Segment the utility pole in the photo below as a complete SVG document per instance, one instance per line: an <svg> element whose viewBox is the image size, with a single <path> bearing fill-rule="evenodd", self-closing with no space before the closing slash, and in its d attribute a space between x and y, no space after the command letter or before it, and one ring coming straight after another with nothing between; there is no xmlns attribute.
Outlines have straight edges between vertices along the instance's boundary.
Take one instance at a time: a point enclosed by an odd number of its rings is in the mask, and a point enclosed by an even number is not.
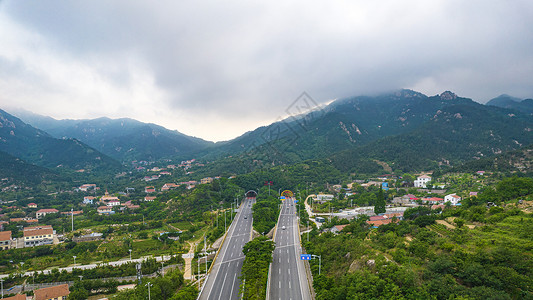
<svg viewBox="0 0 533 300"><path fill-rule="evenodd" d="M148 292L149 300L151 300L150 292L150 288L152 285L149 281L146 285L148 288Z"/></svg>
<svg viewBox="0 0 533 300"><path fill-rule="evenodd" d="M309 242L309 219L307 222L307 232L308 230L307 235L307 242Z"/></svg>
<svg viewBox="0 0 533 300"><path fill-rule="evenodd" d="M132 250L133 249L129 249L130 258L130 262L132 259L131 254Z"/></svg>
<svg viewBox="0 0 533 300"><path fill-rule="evenodd" d="M74 227L73 216L73 208L71 208L71 217L72 231L74 231Z"/></svg>
<svg viewBox="0 0 533 300"><path fill-rule="evenodd" d="M76 263L76 257L78 256L73 256L74 262L74 266Z"/></svg>
<svg viewBox="0 0 533 300"><path fill-rule="evenodd" d="M2 300L4 296L3 285L4 279L0 279L1 287L1 292Z"/></svg>
<svg viewBox="0 0 533 300"><path fill-rule="evenodd" d="M224 224L225 222L225 233L227 231L226 216L226 209L224 212L224 218L225 216L224 222L225 220Z"/></svg>

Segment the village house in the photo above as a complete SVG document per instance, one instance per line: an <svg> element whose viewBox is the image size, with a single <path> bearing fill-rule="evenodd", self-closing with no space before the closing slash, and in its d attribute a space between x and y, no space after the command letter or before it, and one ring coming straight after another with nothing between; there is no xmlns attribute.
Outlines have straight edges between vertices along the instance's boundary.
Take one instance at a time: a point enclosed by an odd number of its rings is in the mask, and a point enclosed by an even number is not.
<svg viewBox="0 0 533 300"><path fill-rule="evenodd" d="M145 198L144 196L144 201L151 202L153 202L154 201L156 197L154 196L146 196Z"/></svg>
<svg viewBox="0 0 533 300"><path fill-rule="evenodd" d="M86 205L92 205L94 202L95 197L91 196L85 196L82 203Z"/></svg>
<svg viewBox="0 0 533 300"><path fill-rule="evenodd" d="M444 203L444 199L442 198L435 197L431 197L429 198L423 198L421 199L422 203L427 204L435 205L442 204Z"/></svg>
<svg viewBox="0 0 533 300"><path fill-rule="evenodd" d="M38 223L38 220L33 218L27 217L23 218L10 218L10 223L24 222L28 224L34 223Z"/></svg>
<svg viewBox="0 0 533 300"><path fill-rule="evenodd" d="M202 178L201 180L201 184L206 184L211 183L213 182L213 178L209 177L205 177L207 178Z"/></svg>
<svg viewBox="0 0 533 300"><path fill-rule="evenodd" d="M453 205L458 205L460 203L461 199L461 197L455 194L448 194L450 195L446 195L444 199L444 203L450 202Z"/></svg>
<svg viewBox="0 0 533 300"><path fill-rule="evenodd" d="M347 225L348 227L348 224L344 225L336 225L331 228L330 231L331 232L335 234L339 234Z"/></svg>
<svg viewBox="0 0 533 300"><path fill-rule="evenodd" d="M28 208L37 208L37 204L35 203L29 203L28 206Z"/></svg>
<svg viewBox="0 0 533 300"><path fill-rule="evenodd" d="M110 200L112 201L108 201L106 205L110 207L118 206L122 205L121 204L119 200Z"/></svg>
<svg viewBox="0 0 533 300"><path fill-rule="evenodd" d="M119 201L119 198L115 196L110 195L106 189L105 195L100 198L100 202L106 204L111 201Z"/></svg>
<svg viewBox="0 0 533 300"><path fill-rule="evenodd" d="M141 207L138 205L136 205L132 204L131 200L126 202L125 201L124 206L129 209L130 209L134 210L132 209L137 209Z"/></svg>
<svg viewBox="0 0 533 300"><path fill-rule="evenodd" d="M174 183L166 183L166 185L165 183L161 189L161 191L166 191L177 188L180 186Z"/></svg>
<svg viewBox="0 0 533 300"><path fill-rule="evenodd" d="M60 285L49 287L34 290L34 300L65 300L69 297L68 296L70 293L68 284L64 284Z"/></svg>
<svg viewBox="0 0 533 300"><path fill-rule="evenodd" d="M97 211L99 215L108 215L116 213L112 210L112 207L108 206L101 206L97 208Z"/></svg>
<svg viewBox="0 0 533 300"><path fill-rule="evenodd" d="M145 189L145 193L155 193L156 191L154 186L146 186Z"/></svg>
<svg viewBox="0 0 533 300"><path fill-rule="evenodd" d="M26 227L23 232L24 242L24 247L31 247L52 244L55 236L55 233L51 225L41 225L43 226Z"/></svg>
<svg viewBox="0 0 533 300"><path fill-rule="evenodd" d="M428 183L431 181L431 177L427 175L423 175L418 177L417 178L414 182L414 187L419 188L426 188Z"/></svg>
<svg viewBox="0 0 533 300"><path fill-rule="evenodd" d="M15 296L7 297L8 298L3 298L3 300L26 300L27 298L25 294L16 294Z"/></svg>
<svg viewBox="0 0 533 300"><path fill-rule="evenodd" d="M86 191L92 190L96 190L98 189L96 185L97 184L85 184L81 185L78 189L81 191L88 192Z"/></svg>
<svg viewBox="0 0 533 300"><path fill-rule="evenodd" d="M12 236L12 232L10 231L0 231L0 250L7 250L11 248Z"/></svg>
<svg viewBox="0 0 533 300"><path fill-rule="evenodd" d="M41 209L36 212L36 218L39 219L40 219L48 214L56 213L60 212L56 209Z"/></svg>

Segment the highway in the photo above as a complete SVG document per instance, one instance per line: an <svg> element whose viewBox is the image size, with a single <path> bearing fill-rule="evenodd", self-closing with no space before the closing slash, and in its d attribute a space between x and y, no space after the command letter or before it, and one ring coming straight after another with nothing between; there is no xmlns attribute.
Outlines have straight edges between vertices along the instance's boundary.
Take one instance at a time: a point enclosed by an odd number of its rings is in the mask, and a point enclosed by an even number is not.
<svg viewBox="0 0 533 300"><path fill-rule="evenodd" d="M247 197L241 207L229 229L226 237L210 273L198 299L213 300L221 300L240 299L239 291L241 271L242 265L245 257L242 252L243 246L250 240L252 227L252 206L256 199Z"/></svg>
<svg viewBox="0 0 533 300"><path fill-rule="evenodd" d="M310 293L303 261L300 260L301 248L299 236L298 221L293 198L289 198L283 202L282 207L275 234L274 241L276 245L273 255L273 261L271 266L267 299L278 300L297 300L301 299L306 300L311 299Z"/></svg>

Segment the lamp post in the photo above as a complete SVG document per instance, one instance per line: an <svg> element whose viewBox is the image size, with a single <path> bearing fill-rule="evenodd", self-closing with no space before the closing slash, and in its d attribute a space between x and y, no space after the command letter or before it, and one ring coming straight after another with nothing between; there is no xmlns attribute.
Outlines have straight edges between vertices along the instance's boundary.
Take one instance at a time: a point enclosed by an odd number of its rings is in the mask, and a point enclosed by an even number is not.
<svg viewBox="0 0 533 300"><path fill-rule="evenodd" d="M161 272L163 278L164 276L164 263L165 262L161 261L161 266L162 264Z"/></svg>
<svg viewBox="0 0 533 300"><path fill-rule="evenodd" d="M3 285L4 279L0 279L1 287L1 295L3 299L4 294L3 289Z"/></svg>
<svg viewBox="0 0 533 300"><path fill-rule="evenodd" d="M149 281L145 286L149 287L148 288L148 294L149 300L151 300L150 292L150 288L152 285Z"/></svg>
<svg viewBox="0 0 533 300"><path fill-rule="evenodd" d="M313 258L317 258L318 256L319 260L319 276L321 273L321 255L312 255Z"/></svg>
<svg viewBox="0 0 533 300"><path fill-rule="evenodd" d="M307 232L308 230L307 235L307 242L309 242L309 220L307 220Z"/></svg>
<svg viewBox="0 0 533 300"><path fill-rule="evenodd" d="M73 257L74 261L74 265L76 265L76 257L78 257L74 255Z"/></svg>
<svg viewBox="0 0 533 300"><path fill-rule="evenodd" d="M130 261L132 260L131 253L132 253L132 249L129 249Z"/></svg>

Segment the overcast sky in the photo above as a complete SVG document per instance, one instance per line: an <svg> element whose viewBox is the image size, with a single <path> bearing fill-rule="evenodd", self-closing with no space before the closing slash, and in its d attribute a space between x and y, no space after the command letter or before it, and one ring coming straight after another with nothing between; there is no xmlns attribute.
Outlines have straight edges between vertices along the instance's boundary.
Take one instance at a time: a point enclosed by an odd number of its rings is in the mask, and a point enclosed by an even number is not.
<svg viewBox="0 0 533 300"><path fill-rule="evenodd" d="M432 95L448 90L482 103L503 93L522 98L533 98L533 0L477 0L289 1L107 1L0 1L0 108L20 107L59 119L64 118L128 117L161 125L188 134L215 141L231 139L245 132L287 116L286 109L304 91L321 104L337 98L408 88Z"/></svg>

